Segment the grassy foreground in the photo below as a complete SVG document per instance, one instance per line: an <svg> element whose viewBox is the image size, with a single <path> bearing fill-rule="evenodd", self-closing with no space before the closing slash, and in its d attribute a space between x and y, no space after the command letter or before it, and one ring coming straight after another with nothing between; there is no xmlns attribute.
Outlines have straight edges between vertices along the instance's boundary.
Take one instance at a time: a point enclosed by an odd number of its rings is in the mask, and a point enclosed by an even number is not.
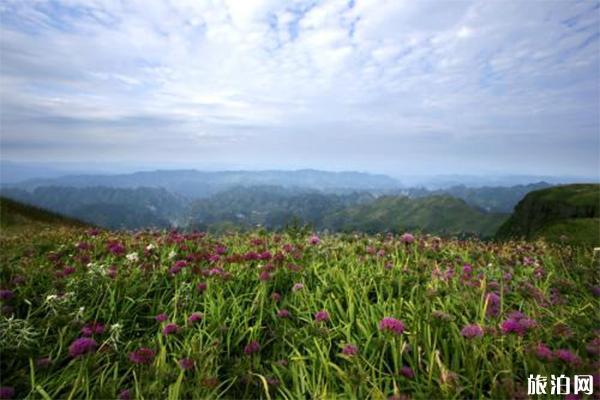
<svg viewBox="0 0 600 400"><path fill-rule="evenodd" d="M66 228L0 236L1 288L2 315L0 319L2 396L18 398L170 399L183 398L362 398L382 399L479 398L526 398L528 375L594 374L597 385L600 344L598 265L593 262L591 249L552 246L541 243L510 242L503 244L438 239L434 237L333 235L320 238L303 233L269 234L263 232L214 236L143 232L134 234Z"/></svg>

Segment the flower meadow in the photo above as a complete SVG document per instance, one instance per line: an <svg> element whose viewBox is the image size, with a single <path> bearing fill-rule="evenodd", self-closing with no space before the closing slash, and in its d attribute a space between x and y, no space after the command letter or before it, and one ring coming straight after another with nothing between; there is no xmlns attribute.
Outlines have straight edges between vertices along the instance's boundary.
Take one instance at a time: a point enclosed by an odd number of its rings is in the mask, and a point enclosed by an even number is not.
<svg viewBox="0 0 600 400"><path fill-rule="evenodd" d="M598 266L589 250L543 243L462 241L422 235L319 235L298 231L271 233L261 231L213 236L205 233L149 232L132 233L59 228L29 235L1 236L1 398L70 399L148 399L207 398L262 399L349 398L394 399L525 398L528 375L594 375L594 384L598 386L600 343Z"/></svg>

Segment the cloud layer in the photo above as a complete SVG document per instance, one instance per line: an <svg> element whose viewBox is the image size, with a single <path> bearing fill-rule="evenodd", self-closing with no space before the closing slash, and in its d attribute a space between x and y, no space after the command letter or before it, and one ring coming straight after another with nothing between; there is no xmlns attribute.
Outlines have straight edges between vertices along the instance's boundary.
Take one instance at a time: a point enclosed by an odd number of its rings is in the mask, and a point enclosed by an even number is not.
<svg viewBox="0 0 600 400"><path fill-rule="evenodd" d="M1 106L2 158L18 160L172 163L205 166L213 164L252 168L296 168L365 169L392 173L493 172L597 175L599 164L600 10L598 1L568 2L429 2L366 0L321 2L268 0L246 1L117 1L108 0L16 1L0 4Z"/></svg>

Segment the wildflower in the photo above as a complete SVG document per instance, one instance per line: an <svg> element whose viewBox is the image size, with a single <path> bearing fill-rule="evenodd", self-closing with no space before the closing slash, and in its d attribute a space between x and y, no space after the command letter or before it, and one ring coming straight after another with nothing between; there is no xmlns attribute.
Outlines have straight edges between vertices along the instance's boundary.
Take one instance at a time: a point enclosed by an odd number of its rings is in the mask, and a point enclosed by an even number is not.
<svg viewBox="0 0 600 400"><path fill-rule="evenodd" d="M451 315L445 312L437 310L433 310L431 314L433 318L435 318L441 320L448 321L452 319Z"/></svg>
<svg viewBox="0 0 600 400"><path fill-rule="evenodd" d="M62 272L62 276L65 277L70 275L76 272L76 270L74 267L70 266L66 266L63 270Z"/></svg>
<svg viewBox="0 0 600 400"><path fill-rule="evenodd" d="M407 245L412 244L415 240L414 236L410 233L404 233L402 236L401 234L400 241L403 243Z"/></svg>
<svg viewBox="0 0 600 400"><path fill-rule="evenodd" d="M281 294L277 292L273 292L271 296L271 299L275 302L279 302L281 299Z"/></svg>
<svg viewBox="0 0 600 400"><path fill-rule="evenodd" d="M351 344L347 344L342 350L342 354L343 354L350 357L355 356L358 352L358 347L355 345Z"/></svg>
<svg viewBox="0 0 600 400"><path fill-rule="evenodd" d="M292 291L295 292L299 291L303 289L304 289L304 285L301 283L295 283L292 288Z"/></svg>
<svg viewBox="0 0 600 400"><path fill-rule="evenodd" d="M470 275L472 273L473 269L471 265L469 264L465 264L463 267L463 274L466 275Z"/></svg>
<svg viewBox="0 0 600 400"><path fill-rule="evenodd" d="M400 374L410 379L414 378L415 375L413 370L408 366L403 366L400 370Z"/></svg>
<svg viewBox="0 0 600 400"><path fill-rule="evenodd" d="M178 331L178 327L176 324L172 323L168 324L163 328L162 333L165 337L166 336L173 334L176 334Z"/></svg>
<svg viewBox="0 0 600 400"><path fill-rule="evenodd" d="M156 245L155 245L151 243L151 244L148 245L144 248L148 251L154 250L156 247Z"/></svg>
<svg viewBox="0 0 600 400"><path fill-rule="evenodd" d="M479 325L475 324L471 324L463 327L461 331L461 335L466 338L482 337L483 335L483 330Z"/></svg>
<svg viewBox="0 0 600 400"><path fill-rule="evenodd" d="M79 338L72 342L72 343L69 347L69 354L72 358L76 358L84 355L87 353L91 353L95 351L97 346L97 342L90 338Z"/></svg>
<svg viewBox="0 0 600 400"><path fill-rule="evenodd" d="M190 325L196 322L202 321L203 315L202 313L194 312L188 318L188 322Z"/></svg>
<svg viewBox="0 0 600 400"><path fill-rule="evenodd" d="M13 387L3 386L5 387L0 387L0 399L11 399L14 397L15 393L15 389Z"/></svg>
<svg viewBox="0 0 600 400"><path fill-rule="evenodd" d="M125 389L120 392L118 396L118 400L130 400L131 398L131 393L129 389Z"/></svg>
<svg viewBox="0 0 600 400"><path fill-rule="evenodd" d="M501 325L501 330L506 334L511 333L515 333L520 336L522 336L529 330L537 326L537 322L535 320L528 318L522 313L518 311L516 311L509 314L508 319L504 321Z"/></svg>
<svg viewBox="0 0 600 400"><path fill-rule="evenodd" d="M133 252L126 255L126 259L131 262L135 262L139 261L139 257L137 252Z"/></svg>
<svg viewBox="0 0 600 400"><path fill-rule="evenodd" d="M128 357L131 362L135 364L147 364L145 365L151 364L156 354L154 350L147 348L141 348L137 350L128 354Z"/></svg>
<svg viewBox="0 0 600 400"><path fill-rule="evenodd" d="M600 355L600 337L597 337L587 344L586 347L587 352L592 355Z"/></svg>
<svg viewBox="0 0 600 400"><path fill-rule="evenodd" d="M492 292L487 294L486 299L486 315L489 317L494 317L498 315L500 310L500 298L496 293Z"/></svg>
<svg viewBox="0 0 600 400"><path fill-rule="evenodd" d="M317 312L314 317L316 322L322 322L327 321L331 318L330 317L327 311L323 310L321 310Z"/></svg>
<svg viewBox="0 0 600 400"><path fill-rule="evenodd" d="M271 274L267 271L261 271L259 275L259 280L265 282L265 281L269 281L271 278Z"/></svg>
<svg viewBox="0 0 600 400"><path fill-rule="evenodd" d="M200 293L204 293L206 291L207 287L207 283L203 282L201 282L196 285L196 290Z"/></svg>
<svg viewBox="0 0 600 400"><path fill-rule="evenodd" d="M290 317L290 312L286 309L282 309L277 312L277 317L282 318L286 318Z"/></svg>
<svg viewBox="0 0 600 400"><path fill-rule="evenodd" d="M535 353L538 358L549 361L553 359L553 353L550 348L548 348L545 344L541 343L539 343L535 348Z"/></svg>
<svg viewBox="0 0 600 400"><path fill-rule="evenodd" d="M3 289L1 290L0 291L0 300L6 301L12 299L14 296L14 292L11 290L7 289Z"/></svg>
<svg viewBox="0 0 600 400"><path fill-rule="evenodd" d="M160 313L162 314L159 314L155 317L156 321L161 322L167 321L168 317L165 313Z"/></svg>
<svg viewBox="0 0 600 400"><path fill-rule="evenodd" d="M571 364L579 364L580 362L580 358L575 354L568 350L564 349L559 349L554 352L554 354L557 358L566 363Z"/></svg>
<svg viewBox="0 0 600 400"><path fill-rule="evenodd" d="M317 235L313 234L309 239L309 243L312 245L316 245L320 244L321 240L320 239Z"/></svg>
<svg viewBox="0 0 600 400"><path fill-rule="evenodd" d="M175 258L177 255L176 251L173 250L172 249L168 255L168 258L171 259Z"/></svg>
<svg viewBox="0 0 600 400"><path fill-rule="evenodd" d="M51 359L48 357L41 357L36 360L36 367L41 368L47 368L51 363Z"/></svg>
<svg viewBox="0 0 600 400"><path fill-rule="evenodd" d="M88 337L93 335L96 334L103 334L105 330L105 326L102 324L95 322L95 321L85 325L81 330L81 334Z"/></svg>
<svg viewBox="0 0 600 400"><path fill-rule="evenodd" d="M398 335L402 334L404 332L405 328L403 321L390 317L385 317L380 321L379 325L379 329L383 331L389 331L394 333Z"/></svg>
<svg viewBox="0 0 600 400"><path fill-rule="evenodd" d="M179 363L180 368L184 370L188 370L193 369L195 364L194 360L193 360L189 358L186 358L179 360L178 365Z"/></svg>
<svg viewBox="0 0 600 400"><path fill-rule="evenodd" d="M250 355L256 353L260 351L260 344L257 342L259 341L252 341L246 345L244 349L244 353L248 355Z"/></svg>

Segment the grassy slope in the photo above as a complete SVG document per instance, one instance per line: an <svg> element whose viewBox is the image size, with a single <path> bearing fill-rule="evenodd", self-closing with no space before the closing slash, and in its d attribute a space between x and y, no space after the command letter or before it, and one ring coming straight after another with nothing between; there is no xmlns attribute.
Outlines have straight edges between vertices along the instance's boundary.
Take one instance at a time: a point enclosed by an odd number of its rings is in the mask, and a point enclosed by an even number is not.
<svg viewBox="0 0 600 400"><path fill-rule="evenodd" d="M428 233L445 234L474 233L483 236L491 236L505 219L506 215L487 213L472 207L462 200L446 196L432 196L427 198L413 199L406 197L383 197L371 203L351 208L336 214L331 218L338 222L342 221L342 229L347 231L358 230L373 233L384 230L389 230L399 232L406 230L421 230Z"/></svg>
<svg viewBox="0 0 600 400"><path fill-rule="evenodd" d="M90 225L75 219L63 216L37 207L24 204L4 197L0 197L0 233L4 236L25 235L40 231L55 232L61 231L67 229L82 228Z"/></svg>
<svg viewBox="0 0 600 400"><path fill-rule="evenodd" d="M531 239L543 237L550 241L566 240L572 244L595 245L600 244L600 185L594 184L578 184L555 187L532 192L527 195L517 206L514 213L500 228L497 235L501 239L513 237L520 237Z"/></svg>

